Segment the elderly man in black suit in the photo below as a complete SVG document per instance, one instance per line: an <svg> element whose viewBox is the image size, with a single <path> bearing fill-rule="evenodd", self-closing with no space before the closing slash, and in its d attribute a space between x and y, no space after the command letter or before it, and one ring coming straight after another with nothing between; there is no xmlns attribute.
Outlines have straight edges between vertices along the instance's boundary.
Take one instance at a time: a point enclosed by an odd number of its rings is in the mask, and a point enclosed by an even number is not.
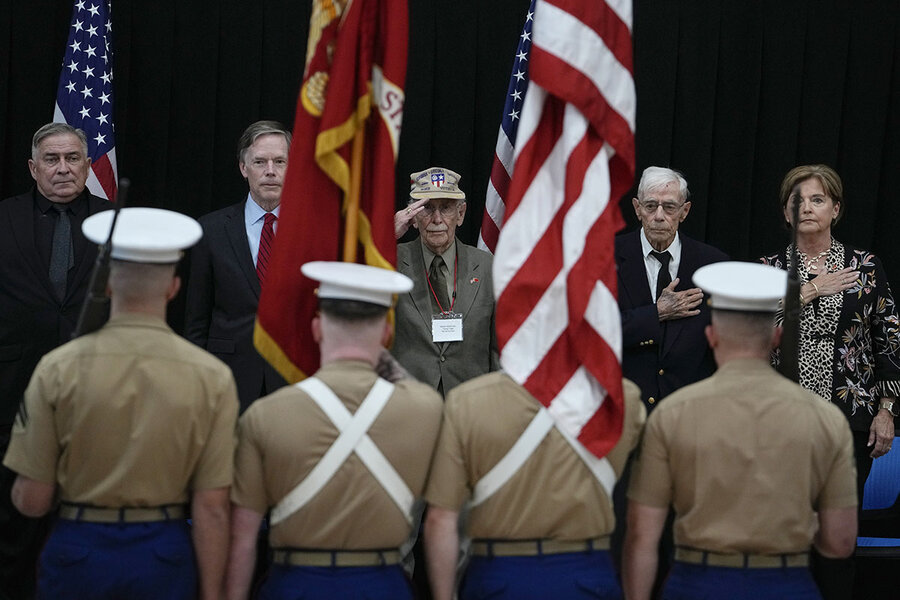
<svg viewBox="0 0 900 600"><path fill-rule="evenodd" d="M80 224L90 215L110 208L110 202L87 192L86 183L91 164L85 133L64 123L50 123L37 130L32 139L32 154L27 164L36 185L29 191L0 202L0 454L5 453L16 412L35 366L43 355L71 338L88 285L98 247L84 239ZM0 598L30 598L36 581L34 567L41 540L44 520L25 519L11 504L10 491L15 475L4 467L0 476Z"/></svg>
<svg viewBox="0 0 900 600"><path fill-rule="evenodd" d="M709 310L703 301L703 292L692 284L693 273L702 266L728 259L720 250L689 238L678 232L679 225L685 220L691 208L687 183L681 174L669 168L649 167L643 173L633 205L642 227L634 231L618 236L615 241L615 256L618 272L618 300L623 324L623 375L639 385L648 413L668 394L686 385L707 377L715 370L715 364L704 335L704 328L710 321Z"/></svg>
<svg viewBox="0 0 900 600"><path fill-rule="evenodd" d="M682 387L710 376L715 371L715 362L703 331L710 322L709 309L703 299L703 291L692 284L693 273L702 266L728 259L724 253L713 247L684 236L677 230L691 209L687 182L680 173L671 169L651 166L643 172L633 207L641 225L640 229L615 237L615 257L618 273L618 301L622 319L623 350L622 363L623 375L638 384L648 413L666 396ZM614 493L616 528L613 538L613 556L619 558L625 523L625 494L630 476L630 461ZM669 524L661 547L658 586L665 574L671 559L671 528Z"/></svg>
<svg viewBox="0 0 900 600"><path fill-rule="evenodd" d="M237 383L241 413L260 396L268 394L285 385L285 381L258 353L253 344L253 331L261 287L264 280L270 248L276 231L282 187L287 166L291 135L281 124L273 121L259 121L249 126L241 136L238 149L239 169L249 184L249 194L245 200L199 218L205 235L192 252L186 304L185 337L221 359L231 368Z"/></svg>

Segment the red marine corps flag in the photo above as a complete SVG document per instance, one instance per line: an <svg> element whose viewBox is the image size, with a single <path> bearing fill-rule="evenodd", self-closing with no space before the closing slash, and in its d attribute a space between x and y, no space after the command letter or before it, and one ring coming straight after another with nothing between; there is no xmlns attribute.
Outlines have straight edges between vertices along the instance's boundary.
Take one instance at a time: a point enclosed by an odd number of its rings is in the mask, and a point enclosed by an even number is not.
<svg viewBox="0 0 900 600"><path fill-rule="evenodd" d="M313 260L344 260L393 269L396 262L396 244L393 227L395 168L402 117L407 56L408 17L406 0L314 0L304 77L297 104L289 162L283 190L278 231L259 304L254 340L258 350L291 383L312 374L319 366L318 348L310 336L310 322L316 311L315 283L301 275L300 265Z"/></svg>
<svg viewBox="0 0 900 600"><path fill-rule="evenodd" d="M621 327L617 301L614 236L623 223L617 202L632 185L634 174L635 93L632 73L631 0L538 0L528 20L533 19L528 87L521 110L513 157L514 163L493 263L498 339L503 369L548 408L560 430L577 439L597 457L603 457L620 438L624 412L621 379Z"/></svg>

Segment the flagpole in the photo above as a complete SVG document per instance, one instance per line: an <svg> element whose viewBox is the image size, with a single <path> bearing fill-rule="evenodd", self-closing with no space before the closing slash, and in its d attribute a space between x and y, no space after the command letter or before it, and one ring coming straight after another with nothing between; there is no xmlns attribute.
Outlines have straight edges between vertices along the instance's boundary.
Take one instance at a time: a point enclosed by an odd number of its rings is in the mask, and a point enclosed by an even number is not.
<svg viewBox="0 0 900 600"><path fill-rule="evenodd" d="M350 182L349 190L345 196L345 231L343 255L343 262L356 262L358 245L358 229L362 165L364 150L365 128L364 125L357 130L354 137L351 151Z"/></svg>

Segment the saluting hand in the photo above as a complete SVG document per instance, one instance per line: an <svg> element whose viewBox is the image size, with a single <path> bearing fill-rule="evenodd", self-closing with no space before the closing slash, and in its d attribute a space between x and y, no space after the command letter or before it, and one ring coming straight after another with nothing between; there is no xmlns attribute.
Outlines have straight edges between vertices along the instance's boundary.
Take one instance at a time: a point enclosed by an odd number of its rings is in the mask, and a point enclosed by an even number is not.
<svg viewBox="0 0 900 600"><path fill-rule="evenodd" d="M395 239L400 239L408 230L416 215L421 212L423 205L429 200L426 198L411 203L407 207L396 212L394 217L395 233Z"/></svg>
<svg viewBox="0 0 900 600"><path fill-rule="evenodd" d="M703 291L699 288L692 288L685 290L676 292L675 289L680 279L676 278L666 287L662 291L657 301L658 316L660 321L673 320L697 315L701 312L698 308L703 298Z"/></svg>

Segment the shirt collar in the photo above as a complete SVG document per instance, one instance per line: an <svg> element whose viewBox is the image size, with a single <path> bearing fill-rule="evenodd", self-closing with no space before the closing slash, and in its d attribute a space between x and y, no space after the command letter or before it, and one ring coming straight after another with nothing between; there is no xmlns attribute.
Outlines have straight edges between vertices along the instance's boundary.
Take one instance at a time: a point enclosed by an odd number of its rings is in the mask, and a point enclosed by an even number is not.
<svg viewBox="0 0 900 600"><path fill-rule="evenodd" d="M140 326L169 331L171 330L167 323L163 320L155 316L141 313L121 313L110 318L107 325L112 327L127 326Z"/></svg>
<svg viewBox="0 0 900 600"><path fill-rule="evenodd" d="M363 371L373 372L374 368L372 364L362 359L338 359L321 366L316 374L333 372L345 375L349 372L365 372Z"/></svg>
<svg viewBox="0 0 900 600"><path fill-rule="evenodd" d="M78 196L66 205L73 214L80 216L86 209L88 192L86 188ZM39 210L44 214L48 212L54 204L63 205L59 203L54 203L41 194L35 185L34 192L34 198Z"/></svg>
<svg viewBox="0 0 900 600"><path fill-rule="evenodd" d="M761 358L736 358L723 363L717 367L716 375L730 372L747 374L757 372L774 370L769 361Z"/></svg>
<svg viewBox="0 0 900 600"><path fill-rule="evenodd" d="M681 245L679 233L676 231L674 239L668 247L662 251L668 251L673 258L679 258L680 256ZM650 255L650 252L655 251L646 236L643 227L640 228L640 237L642 249L642 256L646 257Z"/></svg>
<svg viewBox="0 0 900 600"><path fill-rule="evenodd" d="M247 226L251 226L264 218L266 213L253 199L253 198L248 194L245 204L245 223ZM280 204L271 212L278 218L280 214Z"/></svg>
<svg viewBox="0 0 900 600"><path fill-rule="evenodd" d="M455 237L453 241L441 256L449 270L451 264L454 264L456 257L456 240ZM430 268L431 263L436 255L435 253L431 251L420 237L420 242L422 246L424 261L426 268Z"/></svg>

